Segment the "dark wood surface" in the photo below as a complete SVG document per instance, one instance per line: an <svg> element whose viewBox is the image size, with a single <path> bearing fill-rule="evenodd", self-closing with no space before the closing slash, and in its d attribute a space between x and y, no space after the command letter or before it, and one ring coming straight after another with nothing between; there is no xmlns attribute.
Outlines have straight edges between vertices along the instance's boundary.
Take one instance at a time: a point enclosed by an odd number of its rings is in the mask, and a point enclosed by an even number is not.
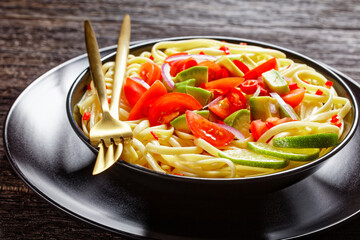
<svg viewBox="0 0 360 240"><path fill-rule="evenodd" d="M3 124L7 112L18 95L36 78L61 63L86 52L83 37L83 20L90 19L97 34L100 48L116 44L120 25L124 14L129 13L132 18L132 40L139 40L178 36L203 35L218 35L249 38L276 44L299 52L334 67L360 83L360 3L356 0L345 1L341 0L318 1L314 0L278 1L250 1L228 0L207 1L163 0L152 1L140 0L86 0L80 1L66 0L62 1L40 0L1 0L0 6L0 129L3 133ZM37 195L22 182L11 167L4 152L3 140L1 134L0 149L0 239L124 239L123 237L99 229L77 220L54 207ZM311 239L360 239L360 219L358 217L339 226L311 237Z"/></svg>

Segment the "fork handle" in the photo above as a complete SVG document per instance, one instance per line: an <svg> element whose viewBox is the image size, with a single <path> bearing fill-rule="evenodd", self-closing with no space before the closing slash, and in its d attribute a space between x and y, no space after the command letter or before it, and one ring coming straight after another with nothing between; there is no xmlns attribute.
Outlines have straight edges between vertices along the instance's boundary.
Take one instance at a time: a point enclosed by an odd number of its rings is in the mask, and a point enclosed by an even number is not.
<svg viewBox="0 0 360 240"><path fill-rule="evenodd" d="M128 57L129 52L130 34L131 28L130 17L127 13L124 17L120 33L119 35L117 51L115 62L115 69L113 87L112 96L112 100L110 106L110 112L114 118L118 119L120 94L122 90L122 86L125 79L126 72L126 68Z"/></svg>
<svg viewBox="0 0 360 240"><path fill-rule="evenodd" d="M102 66L101 59L97 42L94 31L93 30L90 21L85 20L84 24L85 32L85 39L89 62L90 66L91 74L93 80L97 91L103 114L105 112L109 112L109 108L105 84L104 75L102 70Z"/></svg>

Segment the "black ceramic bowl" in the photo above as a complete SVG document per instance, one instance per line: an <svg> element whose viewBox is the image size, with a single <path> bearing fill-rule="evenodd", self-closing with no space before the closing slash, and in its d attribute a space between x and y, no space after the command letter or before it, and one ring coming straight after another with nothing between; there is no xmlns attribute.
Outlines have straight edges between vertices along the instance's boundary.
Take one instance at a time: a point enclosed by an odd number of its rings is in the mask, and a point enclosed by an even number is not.
<svg viewBox="0 0 360 240"><path fill-rule="evenodd" d="M328 153L321 157L313 161L302 166L268 175L247 178L227 179L210 179L191 177L185 177L160 173L131 164L121 160L117 162L122 166L119 173L130 181L137 182L141 185L145 184L156 191L168 191L170 194L176 192L191 196L202 196L206 195L219 196L240 196L267 193L281 189L299 181L316 171L329 158L336 157L336 153L342 149L354 134L359 121L358 112L358 107L353 94L347 85L333 72L321 64L305 56L290 50L274 45L256 41L245 39L225 37L211 37L198 36L194 37L183 37L154 40L130 46L130 53L137 55L146 50L150 50L153 45L159 41L178 40L182 40L194 38L208 38L236 43L243 42L253 45L280 50L285 53L287 57L297 62L304 63L312 67L327 78L333 82L333 86L339 95L349 99L352 107L345 119L345 129L344 133L341 137L341 142ZM89 69L87 68L77 78L69 91L67 99L67 113L71 124L74 130L87 146L96 154L98 150L90 144L89 140L83 133L80 128L81 116L76 106L86 89L89 80ZM115 61L115 52L102 59L103 63L109 61Z"/></svg>

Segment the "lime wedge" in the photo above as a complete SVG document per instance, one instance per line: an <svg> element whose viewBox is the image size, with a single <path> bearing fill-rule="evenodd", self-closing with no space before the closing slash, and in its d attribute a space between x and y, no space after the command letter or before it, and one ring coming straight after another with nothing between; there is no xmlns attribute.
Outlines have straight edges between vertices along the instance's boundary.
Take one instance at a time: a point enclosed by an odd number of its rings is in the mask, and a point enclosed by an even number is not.
<svg viewBox="0 0 360 240"><path fill-rule="evenodd" d="M257 153L263 154L295 161L309 161L314 159L318 157L319 155L320 149L318 148L281 148L273 147L265 143L259 142L248 142L247 145L248 149L253 151Z"/></svg>
<svg viewBox="0 0 360 240"><path fill-rule="evenodd" d="M334 146L338 144L338 135L335 133L321 133L319 134L315 134L299 136L294 136L284 137L274 138L273 141L273 146L277 147L288 148L326 148Z"/></svg>
<svg viewBox="0 0 360 240"><path fill-rule="evenodd" d="M268 156L260 154L250 151L246 149L240 149L236 150L230 150L224 151L219 153L219 157L230 159L232 161L237 164L255 167L270 168L275 169L279 169L283 168L287 166L289 162L289 160L284 159L271 156Z"/></svg>

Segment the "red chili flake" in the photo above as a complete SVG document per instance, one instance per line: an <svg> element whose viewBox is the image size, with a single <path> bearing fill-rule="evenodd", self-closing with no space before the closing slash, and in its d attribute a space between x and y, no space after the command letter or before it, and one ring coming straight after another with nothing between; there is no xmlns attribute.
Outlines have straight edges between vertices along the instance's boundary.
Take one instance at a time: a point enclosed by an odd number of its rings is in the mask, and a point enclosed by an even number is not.
<svg viewBox="0 0 360 240"><path fill-rule="evenodd" d="M105 85L106 89L108 89L108 87L109 86Z"/></svg>
<svg viewBox="0 0 360 240"><path fill-rule="evenodd" d="M336 113L334 116L333 114L331 121L338 121L339 119L338 115Z"/></svg>
<svg viewBox="0 0 360 240"><path fill-rule="evenodd" d="M322 95L324 93L319 89L314 93L317 95Z"/></svg>
<svg viewBox="0 0 360 240"><path fill-rule="evenodd" d="M290 68L291 64L289 64L286 68L286 69Z"/></svg>
<svg viewBox="0 0 360 240"><path fill-rule="evenodd" d="M83 121L86 121L90 119L91 113L89 112L85 112L82 118Z"/></svg>
<svg viewBox="0 0 360 240"><path fill-rule="evenodd" d="M340 128L342 125L342 123L340 121L335 124L334 125Z"/></svg>
<svg viewBox="0 0 360 240"><path fill-rule="evenodd" d="M248 44L244 42L240 42L239 45L243 45L246 46Z"/></svg>
<svg viewBox="0 0 360 240"><path fill-rule="evenodd" d="M222 46L218 49L224 51L225 54L228 55L230 54L230 51L228 47L226 46Z"/></svg>
<svg viewBox="0 0 360 240"><path fill-rule="evenodd" d="M173 175L184 176L184 174L180 173L173 173L175 174Z"/></svg>
<svg viewBox="0 0 360 240"><path fill-rule="evenodd" d="M159 140L158 136L152 131L150 131L150 132L154 138L155 140Z"/></svg>
<svg viewBox="0 0 360 240"><path fill-rule="evenodd" d="M149 59L154 60L154 58L151 54L149 58Z"/></svg>
<svg viewBox="0 0 360 240"><path fill-rule="evenodd" d="M288 84L290 91L295 89L299 88L296 82L292 82Z"/></svg>
<svg viewBox="0 0 360 240"><path fill-rule="evenodd" d="M111 104L111 98L108 99L108 104Z"/></svg>
<svg viewBox="0 0 360 240"><path fill-rule="evenodd" d="M206 54L202 51L198 54L200 55L204 55Z"/></svg>
<svg viewBox="0 0 360 240"><path fill-rule="evenodd" d="M327 88L331 88L333 84L333 82L329 81L327 81L326 80L325 85Z"/></svg>
<svg viewBox="0 0 360 240"><path fill-rule="evenodd" d="M89 82L89 84L87 86L87 90L91 90L91 82Z"/></svg>

